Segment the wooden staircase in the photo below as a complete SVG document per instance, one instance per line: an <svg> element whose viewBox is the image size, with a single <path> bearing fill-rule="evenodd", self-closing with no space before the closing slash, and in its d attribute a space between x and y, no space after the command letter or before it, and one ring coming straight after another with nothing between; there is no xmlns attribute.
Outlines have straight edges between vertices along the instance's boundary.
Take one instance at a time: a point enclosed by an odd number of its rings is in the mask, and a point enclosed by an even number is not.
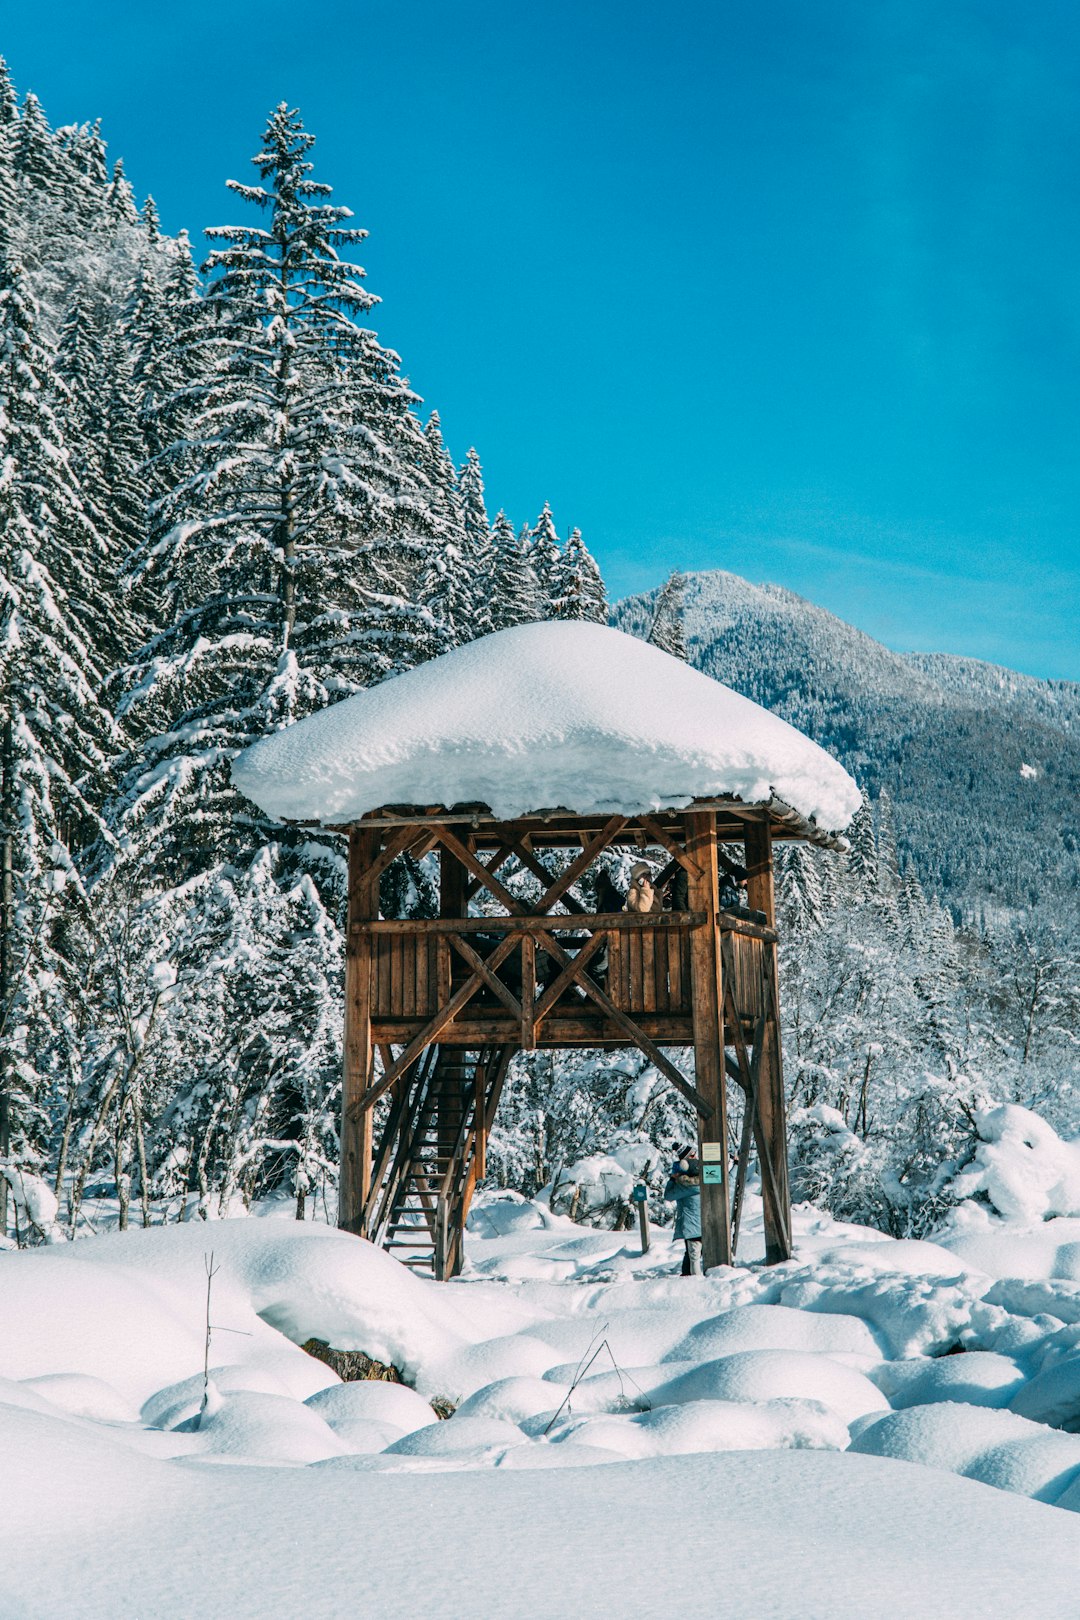
<svg viewBox="0 0 1080 1620"><path fill-rule="evenodd" d="M397 1083L373 1167L372 1187L365 1210L365 1229L372 1239L414 1270L429 1272L442 1281L461 1269L463 1228L476 1183L485 1175L486 1144L511 1056L511 1047L487 1047L473 1052L462 1048L430 1046L410 1072Z"/></svg>

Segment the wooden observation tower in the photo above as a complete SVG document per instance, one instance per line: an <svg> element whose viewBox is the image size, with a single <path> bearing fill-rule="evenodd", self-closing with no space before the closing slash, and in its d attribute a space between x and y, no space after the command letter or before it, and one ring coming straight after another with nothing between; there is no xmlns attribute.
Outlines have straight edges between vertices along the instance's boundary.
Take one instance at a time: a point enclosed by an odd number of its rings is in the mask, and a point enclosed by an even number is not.
<svg viewBox="0 0 1080 1620"><path fill-rule="evenodd" d="M688 1101L699 1119L705 1265L728 1263L733 1256L750 1152L760 1164L767 1261L787 1259L791 1240L773 884L773 844L794 839L835 848L839 839L814 819L821 807L842 827L858 803L857 789L836 761L779 719L664 654L616 631L586 624L539 624L484 638L261 741L235 763L238 786L277 819L316 824L348 835L348 905L339 1224L446 1278L461 1268L464 1225L512 1056L535 1049L637 1047ZM680 909L640 912L598 908L596 875L625 850L644 860ZM404 855L438 868L438 916L381 916L380 879ZM747 872L747 906L737 913L719 909L719 879L735 845ZM733 1156L728 1124L728 1084L743 1093L743 1126ZM693 1053L691 1081L673 1059L679 1048Z"/></svg>

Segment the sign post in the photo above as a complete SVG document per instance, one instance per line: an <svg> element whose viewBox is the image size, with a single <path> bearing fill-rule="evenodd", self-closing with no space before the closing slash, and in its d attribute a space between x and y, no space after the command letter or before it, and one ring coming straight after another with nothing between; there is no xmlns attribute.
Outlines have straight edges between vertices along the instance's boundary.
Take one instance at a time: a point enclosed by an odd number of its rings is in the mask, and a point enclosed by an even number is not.
<svg viewBox="0 0 1080 1620"><path fill-rule="evenodd" d="M633 1188L631 1195L631 1201L637 1205L638 1213L641 1244L641 1251L643 1255L649 1252L650 1246L650 1234L647 1203L648 1193L647 1185L640 1183Z"/></svg>

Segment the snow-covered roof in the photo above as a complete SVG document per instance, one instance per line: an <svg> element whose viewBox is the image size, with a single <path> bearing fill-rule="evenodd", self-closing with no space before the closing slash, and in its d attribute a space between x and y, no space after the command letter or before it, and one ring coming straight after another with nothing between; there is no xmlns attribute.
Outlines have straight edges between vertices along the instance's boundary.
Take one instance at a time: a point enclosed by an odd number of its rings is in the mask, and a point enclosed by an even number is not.
<svg viewBox="0 0 1080 1620"><path fill-rule="evenodd" d="M481 638L258 741L233 762L235 786L275 819L347 824L380 807L483 805L501 819L557 808L580 814L638 813L731 795L750 805L778 799L827 830L844 829L861 801L855 782L832 756L776 715L638 638L588 622L545 622L516 627Z"/></svg>

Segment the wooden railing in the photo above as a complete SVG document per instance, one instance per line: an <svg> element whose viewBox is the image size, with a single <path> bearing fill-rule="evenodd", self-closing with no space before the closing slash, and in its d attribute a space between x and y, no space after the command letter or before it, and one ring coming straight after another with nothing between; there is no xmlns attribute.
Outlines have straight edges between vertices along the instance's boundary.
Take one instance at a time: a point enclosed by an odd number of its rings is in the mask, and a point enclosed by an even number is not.
<svg viewBox="0 0 1080 1620"><path fill-rule="evenodd" d="M620 1012L633 1017L655 1014L691 1016L690 934L709 920L700 913L610 914L605 915L472 917L374 921L360 926L372 939L372 1017L377 1021L430 1020L476 969L476 959L499 958L471 999L471 1013L505 1008L509 999L541 1016L582 1009L582 992L564 972L566 960L588 952L588 972ZM729 939L735 1003L742 1017L753 1022L762 1014L765 955L777 937L772 931L721 912L716 920ZM560 975L565 981L553 997Z"/></svg>

